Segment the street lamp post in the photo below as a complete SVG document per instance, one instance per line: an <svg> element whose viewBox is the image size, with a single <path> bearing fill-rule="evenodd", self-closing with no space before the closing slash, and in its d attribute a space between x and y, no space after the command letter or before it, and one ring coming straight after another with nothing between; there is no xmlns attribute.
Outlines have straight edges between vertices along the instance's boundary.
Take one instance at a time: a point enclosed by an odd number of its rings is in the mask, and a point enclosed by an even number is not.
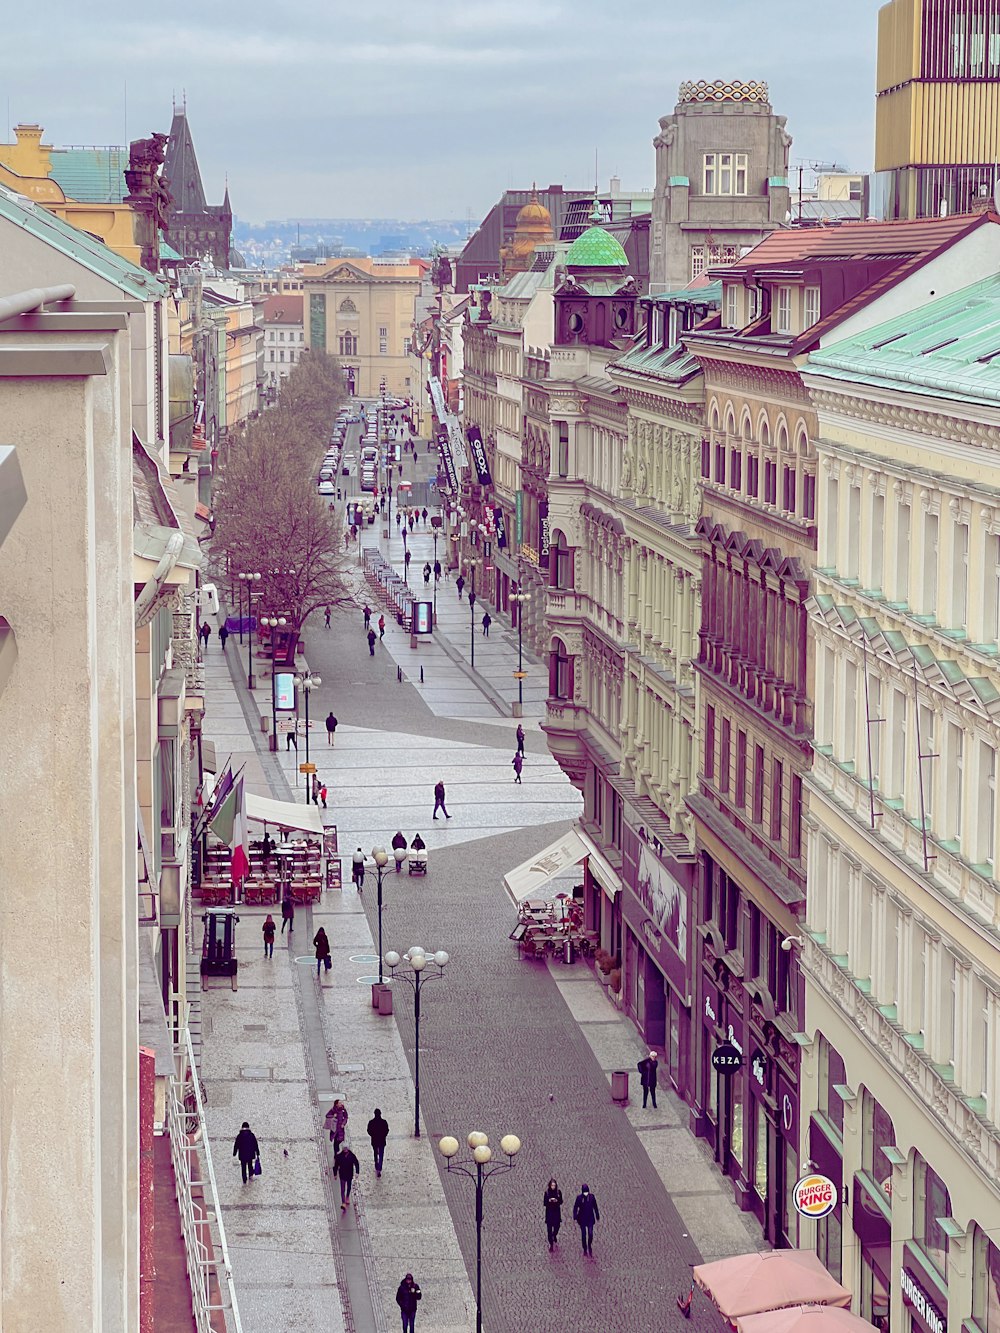
<svg viewBox="0 0 1000 1333"><path fill-rule="evenodd" d="M432 530L434 548L434 571L433 594L433 622L436 627L437 621L437 597L439 577L438 574L438 546L439 532L435 526Z"/></svg>
<svg viewBox="0 0 1000 1333"><path fill-rule="evenodd" d="M239 575L247 584L247 617L248 639L247 674L247 681L248 689L253 690L256 684L253 672L252 655L253 622L252 605L252 596L257 595L252 591L255 583L259 583L262 577L258 571Z"/></svg>
<svg viewBox="0 0 1000 1333"><path fill-rule="evenodd" d="M420 1035L420 990L429 981L441 978L450 957L446 951L440 950L429 956L420 946L414 946L402 957L395 951L386 952L385 960L393 980L397 977L412 987L414 994L415 1045L415 1089L414 1138L420 1138L420 1086L419 1079ZM438 967L436 972L424 974L424 969L429 963ZM409 971L397 972L403 962L407 963Z"/></svg>
<svg viewBox="0 0 1000 1333"><path fill-rule="evenodd" d="M240 644L243 645L243 591L246 575L241 572L237 574L238 611Z"/></svg>
<svg viewBox="0 0 1000 1333"><path fill-rule="evenodd" d="M470 561L470 569L471 587L468 596L470 608L470 648L471 666L474 671L475 665L475 633L474 610L476 601L475 586L475 571L476 567L474 563Z"/></svg>
<svg viewBox="0 0 1000 1333"><path fill-rule="evenodd" d="M377 878L378 947L379 961L379 974L378 979L379 985L383 985L383 959L382 952L383 916L383 879L389 859L384 847L373 847L372 852L372 857L375 863Z"/></svg>
<svg viewBox="0 0 1000 1333"><path fill-rule="evenodd" d="M319 675L311 674L309 675L297 675L294 682L303 692L305 704L305 764L309 765L309 698L311 692L323 683ZM310 797L311 775L307 768L305 775L306 779L305 788L305 803L308 804Z"/></svg>
<svg viewBox="0 0 1000 1333"><path fill-rule="evenodd" d="M517 716L521 717L523 709L523 681L524 677L523 664L523 615L524 605L530 598L530 594L521 591L521 586L519 581L517 592L510 595L509 600L517 604L518 640L518 668L516 673L518 688Z"/></svg>
<svg viewBox="0 0 1000 1333"><path fill-rule="evenodd" d="M500 1141L500 1148L507 1158L506 1162L493 1162L487 1134L478 1131L470 1133L466 1138L472 1157L461 1162L455 1160L460 1148L458 1140L452 1136L443 1136L439 1142L439 1150L446 1159L448 1172L459 1172L474 1181L476 1197L476 1332L482 1333L482 1308L481 1295L483 1196L485 1183L491 1176L511 1170L514 1164L514 1158L521 1148L521 1142L517 1136L510 1134L504 1135Z"/></svg>

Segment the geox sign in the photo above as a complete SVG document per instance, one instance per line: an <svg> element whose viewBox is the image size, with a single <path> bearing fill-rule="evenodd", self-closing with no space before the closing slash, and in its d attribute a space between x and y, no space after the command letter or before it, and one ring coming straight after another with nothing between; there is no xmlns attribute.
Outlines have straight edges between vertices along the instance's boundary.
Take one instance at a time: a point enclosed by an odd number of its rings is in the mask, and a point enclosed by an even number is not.
<svg viewBox="0 0 1000 1333"><path fill-rule="evenodd" d="M481 433L478 427L473 426L468 429L467 434L479 483L485 485L491 485L491 476Z"/></svg>

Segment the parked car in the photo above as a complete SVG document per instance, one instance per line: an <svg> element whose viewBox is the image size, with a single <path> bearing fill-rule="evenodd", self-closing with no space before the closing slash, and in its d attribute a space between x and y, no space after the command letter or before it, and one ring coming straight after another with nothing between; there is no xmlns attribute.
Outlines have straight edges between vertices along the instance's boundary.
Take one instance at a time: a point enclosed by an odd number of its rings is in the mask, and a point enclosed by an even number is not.
<svg viewBox="0 0 1000 1333"><path fill-rule="evenodd" d="M318 494L326 496L330 496L335 494L335 487L332 480L321 480L318 485Z"/></svg>

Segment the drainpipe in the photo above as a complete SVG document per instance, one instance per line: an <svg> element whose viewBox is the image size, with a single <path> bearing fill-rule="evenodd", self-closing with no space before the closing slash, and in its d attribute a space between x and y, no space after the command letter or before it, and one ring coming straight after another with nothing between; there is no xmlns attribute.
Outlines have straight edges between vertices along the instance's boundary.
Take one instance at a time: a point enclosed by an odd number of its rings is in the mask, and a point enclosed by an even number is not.
<svg viewBox="0 0 1000 1333"><path fill-rule="evenodd" d="M47 304L70 300L75 297L76 289L74 285L63 284L51 287L31 289L6 297L0 298L0 323L37 310Z"/></svg>
<svg viewBox="0 0 1000 1333"><path fill-rule="evenodd" d="M152 576L144 586L135 601L135 620L137 625L141 624L145 614L151 607L167 578L175 567L183 547L183 533L175 532L169 537L166 548Z"/></svg>

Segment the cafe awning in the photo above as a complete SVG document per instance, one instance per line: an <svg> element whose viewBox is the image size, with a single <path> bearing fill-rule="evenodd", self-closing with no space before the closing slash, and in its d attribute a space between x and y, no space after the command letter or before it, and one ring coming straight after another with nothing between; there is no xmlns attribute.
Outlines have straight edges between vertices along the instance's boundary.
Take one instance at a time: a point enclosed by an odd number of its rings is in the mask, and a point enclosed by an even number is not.
<svg viewBox="0 0 1000 1333"><path fill-rule="evenodd" d="M297 829L322 836L324 828L320 810L310 805L276 800L246 793L246 813L248 818L287 829Z"/></svg>
<svg viewBox="0 0 1000 1333"><path fill-rule="evenodd" d="M515 905L534 895L559 873L580 862L589 853L589 849L576 829L570 829L558 840L505 875L504 883L508 893Z"/></svg>
<svg viewBox="0 0 1000 1333"><path fill-rule="evenodd" d="M850 1307L851 1292L833 1278L812 1251L782 1249L768 1252L745 1254L694 1266L693 1277L696 1284L709 1295L721 1313L732 1322L744 1316L807 1304Z"/></svg>

